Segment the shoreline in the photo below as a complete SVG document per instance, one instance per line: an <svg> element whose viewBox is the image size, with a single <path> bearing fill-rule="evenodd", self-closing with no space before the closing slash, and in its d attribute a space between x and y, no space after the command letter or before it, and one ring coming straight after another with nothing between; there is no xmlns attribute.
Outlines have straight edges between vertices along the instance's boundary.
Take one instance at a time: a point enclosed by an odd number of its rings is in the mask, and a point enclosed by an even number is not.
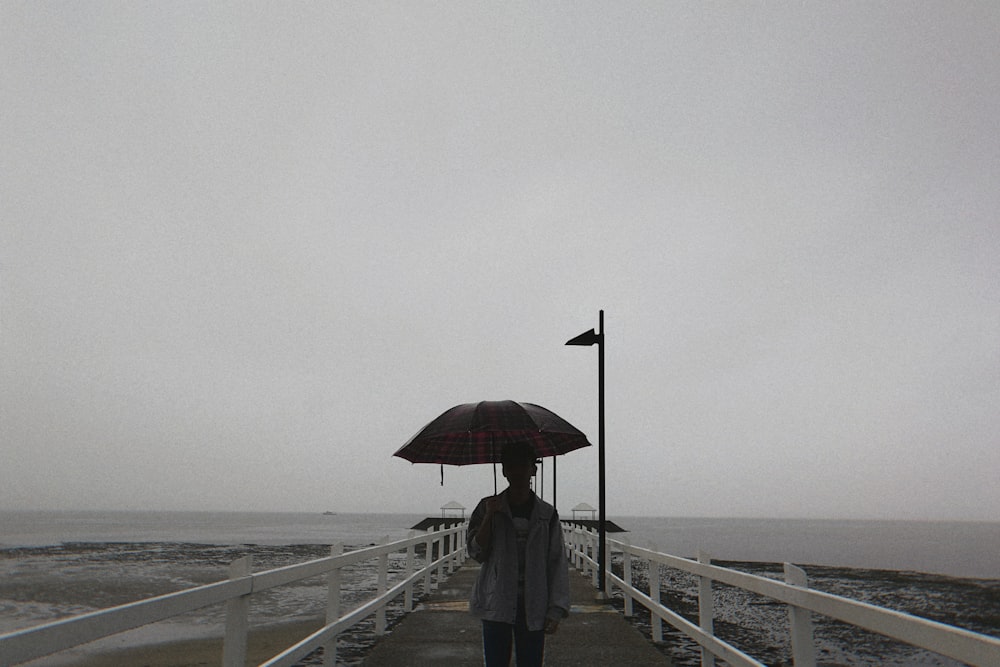
<svg viewBox="0 0 1000 667"><path fill-rule="evenodd" d="M808 566L811 587L994 636L1000 631L996 622L1000 617L1000 580L980 580L898 571ZM224 628L217 617L210 636L177 636L177 628L145 626L26 663L26 667L100 667L111 664L126 667L198 667L221 664ZM756 605L728 598L716 607L718 631L729 638L777 661L785 660L784 639L776 639L771 630L784 625L785 610L777 605ZM323 626L322 611L315 606L310 613L292 616L261 615L251 626L248 641L247 664L258 664L270 659ZM838 630L833 624L817 619L817 637L826 658L849 660L881 658L887 666L907 664L907 650L882 639L852 630ZM377 640L370 618L338 636L338 658L346 665L360 665ZM695 581L678 573L661 578L661 595L670 606L681 613L696 618ZM687 646L682 636L665 629L671 640L659 648L680 667L697 665L697 652ZM717 565L780 579L781 565L775 562L715 561ZM631 621L649 637L648 614L640 609ZM646 580L644 563L632 568L637 585L642 589ZM403 614L399 606L389 605L390 625ZM621 558L611 558L610 567L620 575ZM302 613L304 599L296 598L292 608ZM200 622L187 628L203 632L208 628ZM955 663L928 661L925 665L951 665ZM300 665L319 664L314 658ZM614 598L621 602L618 590Z"/></svg>

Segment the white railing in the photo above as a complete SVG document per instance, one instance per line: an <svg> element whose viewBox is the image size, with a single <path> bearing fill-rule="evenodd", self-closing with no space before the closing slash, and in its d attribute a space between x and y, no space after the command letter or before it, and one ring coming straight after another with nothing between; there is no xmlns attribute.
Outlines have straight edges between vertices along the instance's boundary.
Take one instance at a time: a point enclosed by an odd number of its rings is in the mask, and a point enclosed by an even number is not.
<svg viewBox="0 0 1000 667"><path fill-rule="evenodd" d="M6 634L0 635L0 666L14 665L211 605L226 603L226 621L222 663L226 667L245 667L247 648L249 597L257 592L326 574L328 591L326 622L325 626L262 664L271 667L290 666L318 648L324 647L324 664L332 667L336 662L336 636L375 613L375 634L383 634L386 627L385 610L390 601L404 594L404 612L412 611L415 584L423 577L423 595L432 590L432 571L437 570L437 583L464 561L466 523L455 527L376 546L344 553L339 545L332 547L330 556L298 564L256 573L251 572L251 557L245 557L231 563L227 580L72 617ZM341 568L379 558L376 597L348 613L340 615ZM388 589L389 555L404 550L406 554L405 577ZM426 550L425 566L415 571L415 546L423 544Z"/></svg>
<svg viewBox="0 0 1000 667"><path fill-rule="evenodd" d="M712 582L718 582L764 596L788 605L792 656L795 667L814 667L816 663L811 614L816 613L974 666L993 667L1000 665L1000 639L899 612L809 589L805 572L794 565L784 563L785 582L711 565L708 554L700 553L696 561L633 546L625 542L607 538L607 558L610 563L612 549L622 553L622 578L606 571L605 594L610 596L614 586L623 592L626 616L632 614L634 600L651 610L652 640L662 642L662 622L665 621L701 645L702 667L714 667L716 657L731 665L763 667L762 663L714 636ZM693 623L660 603L659 565L677 569L698 577L699 624ZM563 525L568 555L576 568L592 575L595 588L597 584L597 533L577 526ZM646 561L648 567L649 595L632 585L632 558Z"/></svg>

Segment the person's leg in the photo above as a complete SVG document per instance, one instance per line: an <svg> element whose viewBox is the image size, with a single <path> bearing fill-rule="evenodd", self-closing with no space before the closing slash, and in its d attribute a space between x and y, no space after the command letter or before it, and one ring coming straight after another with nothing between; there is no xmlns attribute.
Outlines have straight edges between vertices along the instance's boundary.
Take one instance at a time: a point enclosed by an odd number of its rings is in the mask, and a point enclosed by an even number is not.
<svg viewBox="0 0 1000 667"><path fill-rule="evenodd" d="M543 667L545 635L544 630L534 631L528 631L523 614L518 613L513 630L516 660L516 667Z"/></svg>
<svg viewBox="0 0 1000 667"><path fill-rule="evenodd" d="M484 661L486 667L508 667L510 662L513 626L506 623L483 620L483 639Z"/></svg>

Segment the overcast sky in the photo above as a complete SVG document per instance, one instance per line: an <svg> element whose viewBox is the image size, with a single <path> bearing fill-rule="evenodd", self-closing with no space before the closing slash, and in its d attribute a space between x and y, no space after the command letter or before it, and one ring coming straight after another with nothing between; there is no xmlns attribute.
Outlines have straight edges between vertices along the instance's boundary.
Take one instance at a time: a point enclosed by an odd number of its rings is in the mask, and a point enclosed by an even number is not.
<svg viewBox="0 0 1000 667"><path fill-rule="evenodd" d="M1000 5L994 2L311 3L4 2L0 10L0 508L437 512L450 499L471 507L494 488L490 466L439 469L390 456L427 421L457 403L514 398L547 406L584 430L595 445L559 459L558 507L597 502L597 349L563 345L606 317L608 514L626 515L998 520L1000 505Z"/></svg>

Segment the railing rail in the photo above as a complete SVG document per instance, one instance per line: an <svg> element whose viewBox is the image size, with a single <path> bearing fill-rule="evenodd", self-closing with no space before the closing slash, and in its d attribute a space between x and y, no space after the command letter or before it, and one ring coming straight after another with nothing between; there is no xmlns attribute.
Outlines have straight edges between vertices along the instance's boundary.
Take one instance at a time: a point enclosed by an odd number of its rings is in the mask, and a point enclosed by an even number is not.
<svg viewBox="0 0 1000 667"><path fill-rule="evenodd" d="M809 590L805 572L793 565L785 563L785 582L712 565L707 554L700 554L697 561L631 545L626 542L608 538L607 546L608 557L613 549L623 553L623 577L607 572L605 593L611 595L613 585L621 590L625 599L625 614L631 615L633 602L637 601L650 610L653 620L652 634L655 641L662 640L662 621L666 621L702 646L702 666L711 667L716 657L734 665L762 665L759 661L714 636L712 628L712 582L718 582L752 592L788 604L793 659L796 667L810 667L816 664L810 613L817 613L971 665L984 667L1000 665L1000 639L911 615L819 591ZM699 624L693 623L659 602L659 564L699 577ZM565 526L564 530L570 561L585 572L596 572L597 564L593 557L597 543L597 533L575 526ZM649 596L631 584L631 566L633 557L647 561L649 568Z"/></svg>
<svg viewBox="0 0 1000 667"><path fill-rule="evenodd" d="M334 666L336 635L376 613L376 635L385 631L385 606L403 593L405 611L412 611L414 586L423 577L423 594L428 594L432 587L432 571L437 570L437 582L465 560L464 544L467 525L461 524L453 527L342 554L339 544L332 547L331 556L252 574L250 556L237 560L230 566L230 579L84 614L0 635L0 666L14 665L215 604L226 603L226 625L222 664L226 667L244 666L246 654L248 598L255 593L309 578L327 575L328 597L326 626L263 664L270 666L289 665L324 645L324 664ZM374 558L380 559L376 597L348 613L340 616L340 569ZM387 589L388 556L406 549L405 578ZM421 544L426 548L425 566L415 571L415 547Z"/></svg>

